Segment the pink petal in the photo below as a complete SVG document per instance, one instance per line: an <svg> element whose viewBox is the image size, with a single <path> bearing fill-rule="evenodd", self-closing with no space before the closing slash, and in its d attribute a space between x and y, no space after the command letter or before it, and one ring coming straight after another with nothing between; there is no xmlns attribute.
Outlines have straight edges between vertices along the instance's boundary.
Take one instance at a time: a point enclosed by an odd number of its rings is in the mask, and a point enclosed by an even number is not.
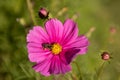
<svg viewBox="0 0 120 80"><path fill-rule="evenodd" d="M68 43L74 42L78 35L78 29L77 24L73 21L69 19L65 21L64 26L63 37L62 41L63 39L63 45L66 44L70 44Z"/></svg>
<svg viewBox="0 0 120 80"><path fill-rule="evenodd" d="M76 55L80 50L81 49L70 48L72 49L67 50L64 55L66 60L69 65L70 63L73 59L74 59Z"/></svg>
<svg viewBox="0 0 120 80"><path fill-rule="evenodd" d="M80 48L87 47L89 44L89 42L87 38L83 35L82 35L78 37L77 37L75 41L64 46L64 49L67 49L71 47L72 48Z"/></svg>
<svg viewBox="0 0 120 80"><path fill-rule="evenodd" d="M59 42L62 37L63 29L63 25L59 20L55 19L51 19L47 21L45 25L46 30L49 36L49 38L51 41L52 42Z"/></svg>
<svg viewBox="0 0 120 80"><path fill-rule="evenodd" d="M75 41L76 42L71 43L72 45L72 47L82 48L83 47L87 47L89 44L89 42L86 36L82 35L78 37Z"/></svg>
<svg viewBox="0 0 120 80"><path fill-rule="evenodd" d="M50 51L47 51L43 50L40 44L32 43L28 43L27 46L28 51L29 55L28 53L30 61L33 62L39 62L45 60L50 53Z"/></svg>
<svg viewBox="0 0 120 80"><path fill-rule="evenodd" d="M32 53L28 54L29 60L32 62L36 62L36 63L44 61L47 57L48 59L48 56L51 54L48 52L44 52L42 53Z"/></svg>
<svg viewBox="0 0 120 80"><path fill-rule="evenodd" d="M70 65L66 65L62 63L61 64L61 68L62 74L66 74L64 73L71 71L71 66Z"/></svg>
<svg viewBox="0 0 120 80"><path fill-rule="evenodd" d="M35 26L34 28L33 26L33 29L29 31L28 35L27 36L27 42L40 43L44 42L49 40L48 37L47 33L45 32L43 28L39 26Z"/></svg>
<svg viewBox="0 0 120 80"><path fill-rule="evenodd" d="M66 65L62 60L61 60L59 55L55 55L52 59L52 61L50 69L50 73L53 74L58 74L62 73L63 74L71 70L71 68L69 64Z"/></svg>
<svg viewBox="0 0 120 80"><path fill-rule="evenodd" d="M87 50L89 43L89 42L87 38L83 35L81 36L79 36L76 40L75 42L71 43L71 47L73 47L79 49L80 49L79 54L85 54L86 53L88 49Z"/></svg>
<svg viewBox="0 0 120 80"><path fill-rule="evenodd" d="M39 53L44 52L43 48L42 48L41 44L33 43L28 43L27 45L28 53Z"/></svg>
<svg viewBox="0 0 120 80"><path fill-rule="evenodd" d="M26 45L30 47L42 48L42 47L41 43L33 43L31 42Z"/></svg>
<svg viewBox="0 0 120 80"><path fill-rule="evenodd" d="M88 50L88 46L86 47L80 48L80 52L79 50L78 54L85 54Z"/></svg>
<svg viewBox="0 0 120 80"><path fill-rule="evenodd" d="M40 72L41 74L45 76L49 76L50 74L49 70L50 68L52 55L48 57L47 56L46 60L42 61L44 62L37 63L37 64L33 66L33 68L36 72Z"/></svg>
<svg viewBox="0 0 120 80"><path fill-rule="evenodd" d="M59 59L60 57L60 60L63 64L68 65L68 63L65 57L65 52L67 51L63 50L60 54Z"/></svg>
<svg viewBox="0 0 120 80"><path fill-rule="evenodd" d="M64 46L63 49L66 49L64 50L72 48L80 49L81 50L77 53L81 54L85 54L87 52L87 48L89 44L89 42L87 38L83 35L82 35L78 37L75 41Z"/></svg>
<svg viewBox="0 0 120 80"><path fill-rule="evenodd" d="M50 73L55 74L60 74L60 66L59 68L60 63L59 56L55 55L54 56L52 59L52 61L50 69Z"/></svg>

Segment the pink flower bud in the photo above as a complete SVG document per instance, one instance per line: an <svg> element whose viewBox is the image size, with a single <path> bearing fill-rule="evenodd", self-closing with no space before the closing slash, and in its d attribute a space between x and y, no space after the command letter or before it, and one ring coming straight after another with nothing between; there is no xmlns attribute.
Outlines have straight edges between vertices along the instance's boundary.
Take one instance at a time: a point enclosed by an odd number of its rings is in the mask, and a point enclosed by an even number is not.
<svg viewBox="0 0 120 80"><path fill-rule="evenodd" d="M110 27L110 32L113 36L117 31L115 27Z"/></svg>
<svg viewBox="0 0 120 80"><path fill-rule="evenodd" d="M49 17L48 16L49 12L44 8L41 8L39 11L39 16L41 19L45 19Z"/></svg>
<svg viewBox="0 0 120 80"><path fill-rule="evenodd" d="M110 58L110 54L107 52L103 52L101 55L103 60L109 60Z"/></svg>

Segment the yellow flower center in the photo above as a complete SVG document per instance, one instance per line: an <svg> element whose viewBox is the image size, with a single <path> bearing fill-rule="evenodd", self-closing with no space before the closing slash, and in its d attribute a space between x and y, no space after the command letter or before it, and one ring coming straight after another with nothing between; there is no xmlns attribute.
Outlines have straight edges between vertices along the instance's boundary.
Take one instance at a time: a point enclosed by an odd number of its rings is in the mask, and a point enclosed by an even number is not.
<svg viewBox="0 0 120 80"><path fill-rule="evenodd" d="M60 46L58 43L56 43L52 45L52 53L55 54L59 54L62 50L61 44Z"/></svg>

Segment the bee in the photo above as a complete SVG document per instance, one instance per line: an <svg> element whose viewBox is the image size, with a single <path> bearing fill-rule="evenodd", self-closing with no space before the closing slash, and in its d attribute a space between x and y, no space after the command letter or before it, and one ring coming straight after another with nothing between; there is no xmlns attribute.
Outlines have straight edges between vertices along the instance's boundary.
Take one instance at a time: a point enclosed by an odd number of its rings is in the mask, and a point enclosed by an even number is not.
<svg viewBox="0 0 120 80"><path fill-rule="evenodd" d="M52 50L52 44L48 43L42 43L42 46L44 50L48 50L46 49L51 50Z"/></svg>

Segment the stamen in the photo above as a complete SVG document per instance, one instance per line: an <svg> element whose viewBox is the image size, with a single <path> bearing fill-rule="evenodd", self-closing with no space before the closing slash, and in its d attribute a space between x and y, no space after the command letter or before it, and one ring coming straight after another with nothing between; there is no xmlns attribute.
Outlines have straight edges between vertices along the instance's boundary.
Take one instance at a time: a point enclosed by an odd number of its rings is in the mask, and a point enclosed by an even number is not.
<svg viewBox="0 0 120 80"><path fill-rule="evenodd" d="M62 50L62 48L60 44L56 43L52 45L52 53L55 54L59 54Z"/></svg>

